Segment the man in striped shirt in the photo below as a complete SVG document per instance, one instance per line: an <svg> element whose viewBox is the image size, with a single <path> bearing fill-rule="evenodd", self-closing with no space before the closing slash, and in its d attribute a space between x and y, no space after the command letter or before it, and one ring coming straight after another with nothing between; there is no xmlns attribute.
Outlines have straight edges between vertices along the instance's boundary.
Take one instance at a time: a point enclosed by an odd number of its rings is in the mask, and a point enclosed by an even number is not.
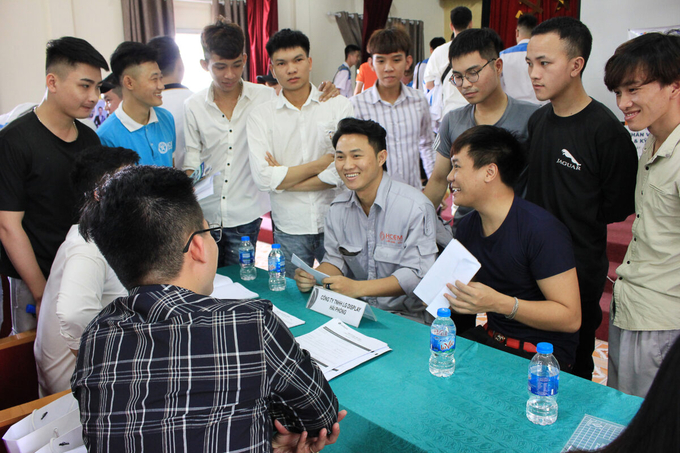
<svg viewBox="0 0 680 453"><path fill-rule="evenodd" d="M209 227L194 194L190 178L177 169L142 166L121 170L96 191L84 208L79 229L86 239L94 241L130 294L114 301L95 318L83 334L71 388L79 402L84 441L89 452L167 451L172 452L233 452L292 451L297 444L316 452L338 439L340 418L337 399L309 354L301 350L285 325L272 312L272 304L265 300L220 300L211 298L218 254L216 240L220 240L222 227Z"/></svg>
<svg viewBox="0 0 680 453"><path fill-rule="evenodd" d="M432 147L434 136L432 129L428 102L423 93L415 89L406 86L400 81L412 63L410 52L411 41L407 33L402 30L392 28L380 30L372 35L369 45L373 52L369 62L379 78L373 87L350 99L354 108L355 116L360 119L376 121L387 130L387 170L391 177L404 182L421 190L422 186L419 159L421 159L428 179L434 167L434 153Z"/></svg>

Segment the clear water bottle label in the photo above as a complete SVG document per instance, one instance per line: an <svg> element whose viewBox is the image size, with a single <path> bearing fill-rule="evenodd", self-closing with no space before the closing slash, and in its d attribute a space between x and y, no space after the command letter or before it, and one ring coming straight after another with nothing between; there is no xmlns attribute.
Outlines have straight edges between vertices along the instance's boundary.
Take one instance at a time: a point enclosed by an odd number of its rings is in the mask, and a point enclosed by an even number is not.
<svg viewBox="0 0 680 453"><path fill-rule="evenodd" d="M533 373L529 374L528 387L529 392L538 396L554 396L558 394L559 380L559 375L551 376L542 376Z"/></svg>
<svg viewBox="0 0 680 453"><path fill-rule="evenodd" d="M282 256L281 258L273 258L269 260L269 270L270 272L274 271L278 273L285 273L285 261Z"/></svg>
<svg viewBox="0 0 680 453"><path fill-rule="evenodd" d="M240 251L239 254L239 260L241 265L251 265L252 263L253 258L251 252L247 251Z"/></svg>
<svg viewBox="0 0 680 453"><path fill-rule="evenodd" d="M445 352L450 350L454 351L456 344L456 335L448 335L444 336L438 335L431 333L431 350L437 352Z"/></svg>

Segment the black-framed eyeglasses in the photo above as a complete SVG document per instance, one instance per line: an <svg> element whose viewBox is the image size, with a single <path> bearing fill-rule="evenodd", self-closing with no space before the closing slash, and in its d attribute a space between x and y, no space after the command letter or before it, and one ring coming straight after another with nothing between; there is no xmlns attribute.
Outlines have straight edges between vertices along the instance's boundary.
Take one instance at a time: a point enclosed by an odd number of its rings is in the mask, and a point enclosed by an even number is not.
<svg viewBox="0 0 680 453"><path fill-rule="evenodd" d="M462 86L464 77L471 83L476 83L479 79L479 73L490 63L496 60L498 58L494 58L489 61L478 70L471 70L466 72L465 74L455 73L451 75L450 80L452 84L458 87Z"/></svg>
<svg viewBox="0 0 680 453"><path fill-rule="evenodd" d="M219 242L222 237L222 231L223 227L221 225L213 224L209 224L209 228L196 231L190 236L183 250L183 253L187 253L189 249L191 242L196 235L205 233L209 232L215 241L215 242Z"/></svg>

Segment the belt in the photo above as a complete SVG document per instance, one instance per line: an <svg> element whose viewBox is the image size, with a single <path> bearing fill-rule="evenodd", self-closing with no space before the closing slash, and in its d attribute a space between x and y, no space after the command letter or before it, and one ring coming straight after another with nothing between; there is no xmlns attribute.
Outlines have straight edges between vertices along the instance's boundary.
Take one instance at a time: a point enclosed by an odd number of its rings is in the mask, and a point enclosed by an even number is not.
<svg viewBox="0 0 680 453"><path fill-rule="evenodd" d="M536 347L534 344L520 340L508 337L496 331L488 329L488 323L483 326L489 336L495 340L503 345L513 349L522 350L531 353L537 353Z"/></svg>

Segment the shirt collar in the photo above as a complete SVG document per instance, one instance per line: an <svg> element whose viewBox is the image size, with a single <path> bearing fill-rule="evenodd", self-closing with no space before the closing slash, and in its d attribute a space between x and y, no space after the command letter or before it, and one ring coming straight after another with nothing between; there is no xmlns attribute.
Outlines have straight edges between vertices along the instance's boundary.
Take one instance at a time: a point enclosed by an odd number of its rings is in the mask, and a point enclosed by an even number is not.
<svg viewBox="0 0 680 453"><path fill-rule="evenodd" d="M367 90L370 94L369 93L371 103L376 104L382 100L379 93L377 87L380 81L376 81L373 87L372 87ZM400 82L401 84L401 91L399 96L393 105L397 105L404 101L407 98L413 97L413 94L409 91L407 86Z"/></svg>
<svg viewBox="0 0 680 453"><path fill-rule="evenodd" d="M254 90L253 85L248 82L242 80L243 88L241 94L241 98L253 99L252 98L254 94L253 92ZM206 93L205 101L210 104L215 103L214 89L214 85L211 83Z"/></svg>
<svg viewBox="0 0 680 453"><path fill-rule="evenodd" d="M292 105L285 96L282 89L277 96L276 109L287 107L291 109L298 110L295 106ZM320 91L310 82L311 89L310 94L300 110L312 102L320 103L319 99L320 95Z"/></svg>
<svg viewBox="0 0 680 453"><path fill-rule="evenodd" d="M382 179L377 191L376 197L373 204L378 206L384 210L386 206L387 202L387 196L389 192L392 180L391 179L386 171L383 171L382 175ZM357 196L355 191L351 191L351 195L349 201L353 204L362 209L361 203Z"/></svg>
<svg viewBox="0 0 680 453"><path fill-rule="evenodd" d="M674 151L680 143L680 125L678 125L659 148L652 158L650 158L650 162L654 161L659 156L666 158L671 157ZM651 134L645 146L645 152L649 151L651 157L651 151L656 141L656 137Z"/></svg>
<svg viewBox="0 0 680 453"><path fill-rule="evenodd" d="M528 38L524 39L523 39L518 42L518 45L521 44L527 43L531 40Z"/></svg>
<svg viewBox="0 0 680 453"><path fill-rule="evenodd" d="M139 129L143 128L145 125L139 123L134 120L124 111L123 106L124 100L115 112L116 115L121 122L129 132L134 132ZM150 110L149 120L147 125L158 121L157 115L153 106Z"/></svg>

